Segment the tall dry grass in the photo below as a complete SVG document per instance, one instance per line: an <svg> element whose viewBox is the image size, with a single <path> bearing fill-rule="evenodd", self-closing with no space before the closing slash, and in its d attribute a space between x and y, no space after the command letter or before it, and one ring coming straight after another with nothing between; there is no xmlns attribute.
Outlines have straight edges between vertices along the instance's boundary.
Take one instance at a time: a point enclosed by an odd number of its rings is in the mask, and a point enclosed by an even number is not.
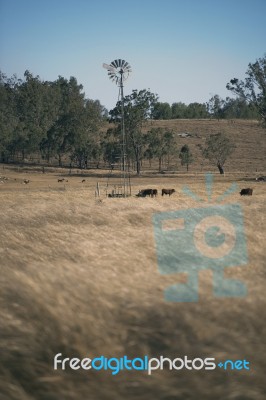
<svg viewBox="0 0 266 400"><path fill-rule="evenodd" d="M172 284L185 281L185 274L164 277L158 273L151 215L156 212L181 209L198 206L183 194L180 189L187 179L143 180L135 181L134 189L145 187L149 181L155 187L175 187L178 192L171 197L114 199L104 199L100 202L94 200L95 179L89 179L87 191L77 187L63 191L13 190L1 192L0 269L1 303L0 316L0 373L2 377L0 388L3 400L76 400L83 399L96 400L149 399L172 400L194 399L263 400L265 396L265 326L265 230L265 184L254 183L254 197L241 198L237 192L227 202L241 202L244 211L249 260L248 266L229 268L225 275L240 279L248 285L248 296L241 299L216 299L212 293L212 272L207 270L200 274L200 301L196 303L168 303L163 300L163 289ZM140 371L123 371L112 377L111 372L71 371L53 371L53 356L60 352L66 357L95 357L100 355L119 357L163 356L173 358L180 356L243 359L250 360L252 370L226 372L219 369L212 371L156 371L150 376ZM203 178L190 179L192 189L206 198ZM229 186L229 180L218 178L215 186L214 197L219 195Z"/></svg>

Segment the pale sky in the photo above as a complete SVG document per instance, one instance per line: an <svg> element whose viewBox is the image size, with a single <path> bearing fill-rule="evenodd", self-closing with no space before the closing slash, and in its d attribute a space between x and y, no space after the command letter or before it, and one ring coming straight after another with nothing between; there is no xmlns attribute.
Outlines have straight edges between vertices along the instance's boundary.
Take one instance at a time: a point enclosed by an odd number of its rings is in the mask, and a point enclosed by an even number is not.
<svg viewBox="0 0 266 400"><path fill-rule="evenodd" d="M98 99L108 110L115 106L118 96L118 87L110 81L101 64L110 63L119 57L131 63L132 72L125 84L125 95L130 94L133 89L149 89L159 95L159 101L172 103L181 101L185 103L208 101L212 95L218 94L223 98L233 95L225 88L227 82L234 77L243 79L249 63L254 62L266 53L266 0L163 0L43 0L0 0L0 70L9 76L15 74L22 79L26 69L44 80L56 80L59 75L68 78L73 75L83 87L87 98Z"/></svg>

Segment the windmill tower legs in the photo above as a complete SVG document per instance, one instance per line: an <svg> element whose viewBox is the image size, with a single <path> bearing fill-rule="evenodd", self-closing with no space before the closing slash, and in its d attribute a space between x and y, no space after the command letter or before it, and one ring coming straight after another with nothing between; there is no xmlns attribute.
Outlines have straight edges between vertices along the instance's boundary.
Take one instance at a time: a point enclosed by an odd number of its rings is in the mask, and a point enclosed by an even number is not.
<svg viewBox="0 0 266 400"><path fill-rule="evenodd" d="M127 135L125 129L124 106L124 102L123 87L122 72L121 75L120 83L121 103L121 118L122 122L121 125L122 147L122 151L121 158L122 164L123 182L123 197L127 197L131 195L130 170L129 172L129 168L128 149L128 140Z"/></svg>

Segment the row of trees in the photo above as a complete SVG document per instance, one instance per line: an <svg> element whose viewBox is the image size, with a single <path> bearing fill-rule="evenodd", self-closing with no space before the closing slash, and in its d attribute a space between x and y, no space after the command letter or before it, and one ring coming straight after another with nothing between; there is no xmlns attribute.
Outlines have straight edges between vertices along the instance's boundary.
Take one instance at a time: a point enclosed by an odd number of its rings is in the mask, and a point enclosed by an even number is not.
<svg viewBox="0 0 266 400"><path fill-rule="evenodd" d="M195 102L188 105L181 102L170 104L166 102L157 102L152 115L154 119L161 119L165 120L172 119L203 119L207 118L226 119L258 119L258 113L256 108L253 103L248 103L244 98L236 98L236 99L228 97L224 100L220 96L216 94L206 103L199 103Z"/></svg>
<svg viewBox="0 0 266 400"><path fill-rule="evenodd" d="M101 135L99 134L103 121L107 116L107 112L99 101L85 99L82 86L78 84L76 79L72 77L68 80L62 77L53 82L41 81L39 76L35 77L27 70L24 75L25 80L21 80L14 77L8 78L0 72L0 153L2 162L7 162L19 154L23 160L29 155L35 153L41 153L42 157L48 161L53 157L57 157L60 166L62 162L62 156L68 154L71 160L77 163L81 166L85 166L90 157L96 157L100 150L100 144Z"/></svg>
<svg viewBox="0 0 266 400"><path fill-rule="evenodd" d="M62 157L67 156L73 165L83 168L87 168L89 162L103 160L111 165L119 162L121 151L121 102L117 103L116 107L109 112L109 121L115 123L107 131L102 127L108 118L108 113L98 100L86 99L82 87L73 76L68 80L62 77L53 82L43 81L26 70L23 81L14 76L10 79L0 72L0 157L2 162L7 162L20 155L23 160L29 155L38 153L49 162L51 158L57 157L59 165L62 165ZM138 174L140 173L142 159L158 159L160 170L164 159L169 160L172 155L179 154L174 132L160 128L152 128L147 132L146 121L153 118L159 118L159 113L161 109L167 110L168 106L163 103L158 102L158 96L148 90L134 91L124 99L124 108L126 139L126 152L129 163L134 163ZM222 113L227 107L227 115L234 116L235 110L244 110L243 105L256 114L266 126L266 114L266 56L249 65L246 81L240 81L234 77L226 87L237 95L237 99L229 99L224 102L216 95L209 101L208 106L195 103L183 107L181 103L174 103L170 108L172 112L176 112L175 116L181 118L182 114L177 114L182 108L190 111L189 118L203 118L211 115L218 118L222 117ZM216 154L217 147L230 148L226 140L217 136L217 142L207 145L204 156L210 159L212 154ZM181 149L180 158L183 165L189 165L192 161L192 156L187 149ZM214 161L222 174L224 156Z"/></svg>

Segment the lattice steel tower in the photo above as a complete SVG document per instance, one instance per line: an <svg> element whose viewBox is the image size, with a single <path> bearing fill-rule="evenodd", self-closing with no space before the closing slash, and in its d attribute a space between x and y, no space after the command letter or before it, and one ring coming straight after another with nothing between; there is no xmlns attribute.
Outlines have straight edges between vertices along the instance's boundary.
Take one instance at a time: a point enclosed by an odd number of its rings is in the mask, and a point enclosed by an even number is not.
<svg viewBox="0 0 266 400"><path fill-rule="evenodd" d="M123 92L124 82L128 77L131 71L131 67L127 61L120 59L118 59L113 61L109 64L104 63L103 66L106 70L107 68L109 78L119 86L119 95L121 103L121 135L122 139L121 154L121 169L122 187L122 191L121 196L113 196L116 197L126 197L131 195L130 175L129 170L129 163L127 151L128 147L128 141L127 135L125 129L124 106L124 94Z"/></svg>

